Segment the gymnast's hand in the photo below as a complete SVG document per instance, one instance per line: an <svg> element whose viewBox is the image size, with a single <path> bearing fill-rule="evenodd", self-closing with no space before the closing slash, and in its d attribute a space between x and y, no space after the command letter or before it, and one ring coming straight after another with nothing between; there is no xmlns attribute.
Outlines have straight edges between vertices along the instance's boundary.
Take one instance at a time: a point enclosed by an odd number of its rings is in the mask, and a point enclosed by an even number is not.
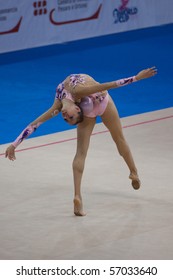
<svg viewBox="0 0 173 280"><path fill-rule="evenodd" d="M136 80L140 80L142 79L149 78L156 75L157 74L157 70L155 66L141 71L136 75Z"/></svg>
<svg viewBox="0 0 173 280"><path fill-rule="evenodd" d="M5 156L5 157L9 159L10 160L14 161L16 159L15 154L15 148L12 144L6 149Z"/></svg>

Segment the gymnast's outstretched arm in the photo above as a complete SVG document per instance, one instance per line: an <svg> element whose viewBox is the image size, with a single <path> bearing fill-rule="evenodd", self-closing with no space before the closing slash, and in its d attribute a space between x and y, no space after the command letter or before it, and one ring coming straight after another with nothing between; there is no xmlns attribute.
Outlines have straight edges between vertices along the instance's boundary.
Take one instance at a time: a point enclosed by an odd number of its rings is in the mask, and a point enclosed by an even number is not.
<svg viewBox="0 0 173 280"><path fill-rule="evenodd" d="M110 82L104 83L94 83L93 85L89 85L79 84L73 89L73 92L76 98L81 98L97 92L100 92L111 89L116 88L127 85L133 82L140 81L138 80L149 78L157 74L157 69L154 67L150 67L152 68L145 69L141 71L135 76L129 77L130 78L125 78L118 80Z"/></svg>
<svg viewBox="0 0 173 280"><path fill-rule="evenodd" d="M16 159L15 154L15 150L21 142L32 134L41 124L55 116L57 116L61 110L61 103L59 100L55 100L52 106L44 113L36 119L25 128L11 145L7 148L5 153L5 157L13 161Z"/></svg>

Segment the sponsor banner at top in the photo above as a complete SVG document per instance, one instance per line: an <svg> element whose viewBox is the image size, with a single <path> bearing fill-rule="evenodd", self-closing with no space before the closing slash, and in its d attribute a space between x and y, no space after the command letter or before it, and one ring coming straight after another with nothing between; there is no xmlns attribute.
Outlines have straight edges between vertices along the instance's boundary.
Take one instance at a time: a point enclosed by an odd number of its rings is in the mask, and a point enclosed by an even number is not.
<svg viewBox="0 0 173 280"><path fill-rule="evenodd" d="M171 23L173 22L173 17L172 13L173 7L173 1L167 0L147 0L143 1L135 0L48 0L28 0L24 1L12 0L0 0L0 53L53 44L68 42L80 39L88 38L143 28Z"/></svg>

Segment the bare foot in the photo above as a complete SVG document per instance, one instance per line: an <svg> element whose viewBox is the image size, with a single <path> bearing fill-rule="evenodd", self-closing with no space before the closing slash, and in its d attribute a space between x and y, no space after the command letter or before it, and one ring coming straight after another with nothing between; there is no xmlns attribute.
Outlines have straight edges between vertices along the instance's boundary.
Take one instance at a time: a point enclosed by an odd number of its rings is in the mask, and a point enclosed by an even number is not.
<svg viewBox="0 0 173 280"><path fill-rule="evenodd" d="M82 201L79 197L75 197L73 201L74 203L74 214L77 216L84 216L87 214L83 212L83 208Z"/></svg>
<svg viewBox="0 0 173 280"><path fill-rule="evenodd" d="M137 190L140 188L141 184L140 180L139 179L138 175L130 174L129 177L130 180L131 178L132 182L133 183L131 183L134 189Z"/></svg>

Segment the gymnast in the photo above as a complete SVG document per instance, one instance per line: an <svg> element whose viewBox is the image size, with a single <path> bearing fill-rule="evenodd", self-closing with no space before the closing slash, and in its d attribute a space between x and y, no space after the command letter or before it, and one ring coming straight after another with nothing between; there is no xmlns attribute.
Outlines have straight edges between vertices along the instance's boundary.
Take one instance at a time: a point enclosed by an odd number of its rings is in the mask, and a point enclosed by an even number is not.
<svg viewBox="0 0 173 280"><path fill-rule="evenodd" d="M139 189L141 184L136 166L132 155L128 145L124 137L120 120L116 107L112 99L108 93L108 90L127 85L133 82L139 81L139 80L151 77L157 74L157 70L154 66L150 68L141 71L135 76L105 83L99 83L90 76L85 74L73 74L69 76L61 83L57 86L55 98L53 105L44 113L26 127L17 138L6 150L5 157L13 161L16 159L15 154L15 150L21 142L37 129L41 124L55 116L56 116L61 112L63 119L71 125L77 125L77 150L72 164L74 181L74 214L77 216L84 216L86 215L83 209L81 190L81 182L84 169L85 161L89 145L91 135L96 122L96 117L101 116L102 121L109 131L117 147L119 154L122 156L128 167L130 172L129 178L131 181L132 186L135 190Z"/></svg>

